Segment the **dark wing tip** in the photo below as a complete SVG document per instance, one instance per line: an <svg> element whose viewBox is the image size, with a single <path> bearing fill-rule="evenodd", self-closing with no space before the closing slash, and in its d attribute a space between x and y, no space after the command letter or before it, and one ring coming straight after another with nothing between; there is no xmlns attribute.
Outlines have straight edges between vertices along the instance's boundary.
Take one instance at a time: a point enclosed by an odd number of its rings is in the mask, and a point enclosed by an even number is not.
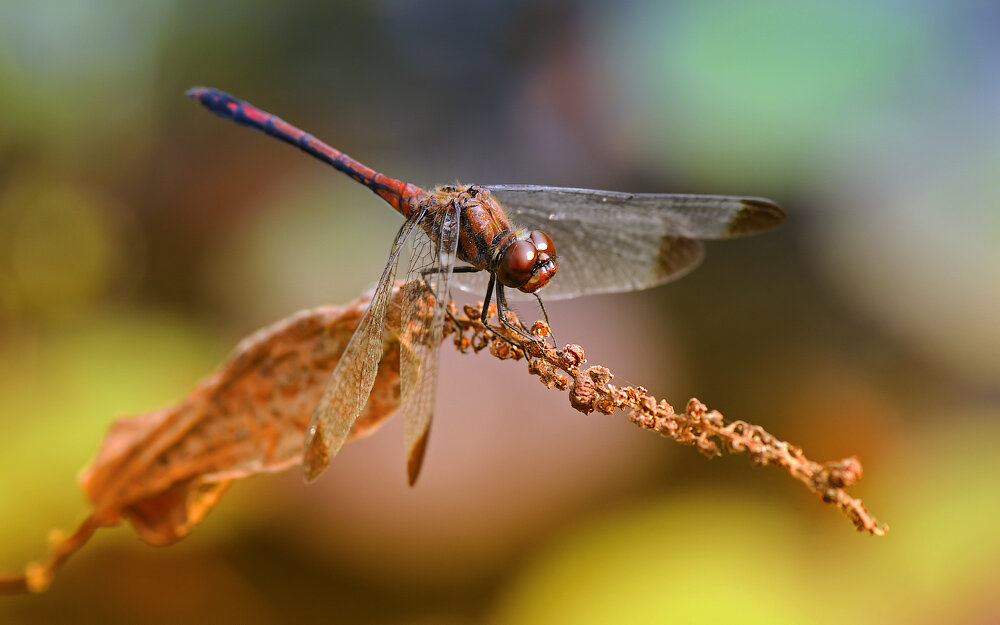
<svg viewBox="0 0 1000 625"><path fill-rule="evenodd" d="M426 428L418 439L413 443L413 447L409 451L407 465L408 480L410 487L414 485L420 473L426 450L427 441L429 432Z"/></svg>
<svg viewBox="0 0 1000 625"><path fill-rule="evenodd" d="M318 478L321 473L326 469L330 461L330 451L323 441L322 428L322 424L317 421L316 428L309 433L305 442L303 464L306 480L307 482L311 482Z"/></svg>
<svg viewBox="0 0 1000 625"><path fill-rule="evenodd" d="M780 206L769 200L762 198L741 198L741 207L731 221L727 229L727 235L732 236L739 236L768 230L777 226L785 220L785 212Z"/></svg>

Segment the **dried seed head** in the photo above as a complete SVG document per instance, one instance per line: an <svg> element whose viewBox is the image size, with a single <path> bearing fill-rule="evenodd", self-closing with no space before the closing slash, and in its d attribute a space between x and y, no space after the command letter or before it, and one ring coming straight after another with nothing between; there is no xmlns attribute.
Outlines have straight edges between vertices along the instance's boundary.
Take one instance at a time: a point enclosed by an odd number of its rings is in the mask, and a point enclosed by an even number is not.
<svg viewBox="0 0 1000 625"><path fill-rule="evenodd" d="M569 399L571 406L575 409L585 414L591 413L594 409L594 405L597 399L597 392L593 381L586 373L581 373L576 376L570 386Z"/></svg>

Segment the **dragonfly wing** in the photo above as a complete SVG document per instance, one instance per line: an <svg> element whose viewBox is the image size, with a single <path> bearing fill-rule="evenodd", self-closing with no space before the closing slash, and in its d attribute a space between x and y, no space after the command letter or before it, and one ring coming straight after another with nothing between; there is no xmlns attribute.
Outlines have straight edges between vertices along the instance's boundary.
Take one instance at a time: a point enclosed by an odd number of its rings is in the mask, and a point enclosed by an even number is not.
<svg viewBox="0 0 1000 625"><path fill-rule="evenodd" d="M401 341L400 364L401 391L408 478L411 485L415 483L422 465L434 409L437 382L438 360L449 296L449 290L457 249L459 230L459 213L456 206L448 205L438 216L440 222L431 230L438 233L437 242L432 245L436 256L422 280L411 280L404 288Z"/></svg>
<svg viewBox="0 0 1000 625"><path fill-rule="evenodd" d="M680 277L695 267L703 256L703 247L699 240L734 237L766 230L779 224L785 218L782 209L768 200L748 197L670 194L644 194L524 185L486 186L503 205L512 223L548 233L555 243L557 275L540 293L548 299L568 298L586 294L626 291L648 288Z"/></svg>
<svg viewBox="0 0 1000 625"><path fill-rule="evenodd" d="M388 263L379 280L368 308L357 329L352 336L331 376L309 425L305 442L304 463L307 479L311 481L318 477L341 448L367 401L374 383L382 353L386 317L400 250L419 220L421 214L416 212L401 227L392 246Z"/></svg>

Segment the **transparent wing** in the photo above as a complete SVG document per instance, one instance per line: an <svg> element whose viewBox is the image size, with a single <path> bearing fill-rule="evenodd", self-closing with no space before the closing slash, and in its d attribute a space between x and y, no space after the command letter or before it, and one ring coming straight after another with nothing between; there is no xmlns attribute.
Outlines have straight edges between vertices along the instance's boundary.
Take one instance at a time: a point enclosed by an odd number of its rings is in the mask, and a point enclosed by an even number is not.
<svg viewBox="0 0 1000 625"><path fill-rule="evenodd" d="M402 408L409 483L414 484L421 469L434 408L437 384L438 354L442 340L444 322L449 296L449 290L457 249L459 230L459 213L456 206L450 205L435 215L435 224L430 231L437 233L432 244L436 256L421 279L410 280L404 287L400 361L400 374L402 390Z"/></svg>
<svg viewBox="0 0 1000 625"><path fill-rule="evenodd" d="M703 256L703 247L699 240L734 237L770 229L783 221L784 213L780 207L767 199L747 197L670 194L643 194L525 185L486 186L500 202L513 224L546 232L554 241L557 257L557 275L539 294L546 299L559 299L588 294L637 290L651 287L680 277L695 267ZM475 290L485 289L485 282L480 278L473 278Z"/></svg>
<svg viewBox="0 0 1000 625"><path fill-rule="evenodd" d="M337 454L368 400L377 372L382 353L386 316L400 250L418 222L422 212L415 212L400 229L392 246L387 264L379 280L368 308L357 329L352 336L331 376L309 425L305 443L304 464L307 480L313 480L326 468L331 457Z"/></svg>

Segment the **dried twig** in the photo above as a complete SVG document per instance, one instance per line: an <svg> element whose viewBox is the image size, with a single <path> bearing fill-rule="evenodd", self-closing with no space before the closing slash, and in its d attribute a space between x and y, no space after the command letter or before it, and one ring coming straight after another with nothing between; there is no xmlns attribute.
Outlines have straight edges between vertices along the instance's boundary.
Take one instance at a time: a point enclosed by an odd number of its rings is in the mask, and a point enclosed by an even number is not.
<svg viewBox="0 0 1000 625"><path fill-rule="evenodd" d="M304 432L327 379L363 314L367 298L342 307L324 307L298 313L243 340L220 370L195 387L185 399L171 408L115 421L93 465L81 475L81 484L94 508L75 532L67 537L53 532L52 552L46 562L30 564L21 575L0 576L0 592L43 591L67 559L82 547L98 528L129 521L140 538L149 544L168 545L186 536L216 504L232 480L302 465ZM534 343L504 329L485 325L480 320L481 308L466 305L460 315L452 303L445 334L461 352L488 352L501 360L527 359L528 371L549 388L569 391L570 406L585 414L595 411L610 415L616 408L627 410L629 422L694 447L708 457L746 451L757 465L779 465L828 503L838 506L859 529L881 537L888 530L869 515L860 501L844 491L862 477L861 464L855 457L821 464L808 459L801 449L774 437L759 426L742 421L725 422L722 414L691 398L681 414L640 387L614 387L610 370L597 365L581 370L585 351L576 344L557 349L544 342L550 331L544 322L536 322L530 331L540 339ZM399 316L390 314L385 348L370 400L350 435L349 441L371 434L399 405ZM393 295L398 309L399 289Z"/></svg>
<svg viewBox="0 0 1000 625"><path fill-rule="evenodd" d="M804 484L825 502L834 504L853 522L857 529L878 536L884 536L888 528L869 515L860 500L849 495L845 490L861 479L863 468L856 456L824 463L811 461L800 448L777 438L759 426L738 420L727 423L722 414L694 398L689 399L683 412L678 414L670 404L651 395L642 387L616 387L610 383L614 375L604 366L594 366L581 370L580 366L585 362L584 351L579 345L570 344L559 350L542 341L532 344L521 343L516 335L508 332L506 341L495 340L498 329L484 326L479 320L481 308L465 306L462 315L455 315L451 327L455 344L461 351L480 351L487 347L494 356L503 359L518 359L527 356L529 373L537 376L546 387L568 390L571 407L585 414L595 411L610 415L615 409L628 410L628 421L644 429L652 430L679 443L694 446L708 458L728 453L748 453L755 464L762 466L773 465L783 467L791 476ZM540 337L547 337L550 331L544 322L536 322L530 331Z"/></svg>

